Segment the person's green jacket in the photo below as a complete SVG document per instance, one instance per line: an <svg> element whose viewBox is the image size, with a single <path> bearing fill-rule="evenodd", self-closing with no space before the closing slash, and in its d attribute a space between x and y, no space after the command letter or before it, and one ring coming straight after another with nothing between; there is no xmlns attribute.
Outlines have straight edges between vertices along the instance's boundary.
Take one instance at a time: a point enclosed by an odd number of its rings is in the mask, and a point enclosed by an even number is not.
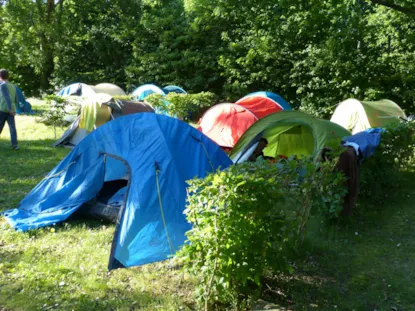
<svg viewBox="0 0 415 311"><path fill-rule="evenodd" d="M0 111L5 112L15 111L16 110L16 106L18 102L17 94L15 86L9 82L4 82L0 84Z"/></svg>

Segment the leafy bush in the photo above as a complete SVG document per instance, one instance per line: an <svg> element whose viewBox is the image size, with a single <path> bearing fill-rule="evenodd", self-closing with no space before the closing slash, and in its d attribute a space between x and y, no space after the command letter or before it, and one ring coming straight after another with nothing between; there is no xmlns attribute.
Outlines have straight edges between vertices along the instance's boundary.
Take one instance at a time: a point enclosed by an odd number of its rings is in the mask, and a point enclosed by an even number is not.
<svg viewBox="0 0 415 311"><path fill-rule="evenodd" d="M195 94L184 94L170 93L165 96L158 94L152 94L144 99L151 104L154 108L160 111L166 112L168 115L175 116L183 120L188 121L191 119L195 119L194 115L197 115L204 108L212 106L215 102L215 94L208 92L203 92Z"/></svg>
<svg viewBox="0 0 415 311"><path fill-rule="evenodd" d="M115 99L126 101L129 101L133 100L132 96L130 95L114 95L116 96L111 96Z"/></svg>
<svg viewBox="0 0 415 311"><path fill-rule="evenodd" d="M56 139L56 128L61 127L67 125L72 122L71 119L73 118L68 118L68 116L75 116L79 110L79 106L73 101L69 100L69 99L54 95L47 95L42 98L44 99L49 106L49 109L44 113L38 121L47 125L54 127L54 134Z"/></svg>
<svg viewBox="0 0 415 311"><path fill-rule="evenodd" d="M342 175L333 173L334 161L315 164L311 158L300 160L291 159L274 164L263 161L232 166L228 170L209 175L204 179L197 179L190 181L190 193L188 206L185 212L188 220L194 227L187 233L188 242L176 256L185 263L184 268L201 279L197 292L198 301L204 304L207 311L212 302L229 303L241 310L259 289L264 271L270 269L275 272L293 272L288 260L290 252L301 244L312 209L329 214L338 214L341 209L344 179Z"/></svg>
<svg viewBox="0 0 415 311"><path fill-rule="evenodd" d="M415 121L403 122L396 126L388 128L385 132L381 134L381 141L373 156L366 160L362 164L360 178L360 191L359 196L371 203L375 204L383 200L399 187L401 180L399 173L401 169L410 166L414 156L415 150Z"/></svg>

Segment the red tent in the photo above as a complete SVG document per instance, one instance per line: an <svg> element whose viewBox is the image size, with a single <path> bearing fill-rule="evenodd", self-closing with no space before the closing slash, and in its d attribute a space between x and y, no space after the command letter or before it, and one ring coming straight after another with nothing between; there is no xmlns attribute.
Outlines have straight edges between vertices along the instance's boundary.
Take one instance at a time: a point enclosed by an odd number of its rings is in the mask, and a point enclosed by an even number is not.
<svg viewBox="0 0 415 311"><path fill-rule="evenodd" d="M249 110L259 119L260 119L270 114L284 110L290 110L291 108L289 104L279 95L271 92L256 92L248 95L242 98L235 103Z"/></svg>
<svg viewBox="0 0 415 311"><path fill-rule="evenodd" d="M227 148L233 148L233 147L245 131L254 123L259 119L253 114L253 113L241 106L235 104L226 103L222 104L219 104L212 107L204 114L199 123L198 129L219 145L219 146Z"/></svg>

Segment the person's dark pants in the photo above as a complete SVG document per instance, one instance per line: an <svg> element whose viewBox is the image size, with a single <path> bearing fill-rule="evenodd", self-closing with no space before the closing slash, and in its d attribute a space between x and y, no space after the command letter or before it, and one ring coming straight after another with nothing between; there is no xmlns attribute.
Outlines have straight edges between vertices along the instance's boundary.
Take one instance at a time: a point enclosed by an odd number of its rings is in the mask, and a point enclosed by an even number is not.
<svg viewBox="0 0 415 311"><path fill-rule="evenodd" d="M9 128L11 140L11 143L13 147L17 147L18 144L17 139L17 134L15 124L15 118L9 113L0 111L0 134L1 134L3 129L6 122L7 121Z"/></svg>
<svg viewBox="0 0 415 311"><path fill-rule="evenodd" d="M343 173L346 177L345 186L348 191L344 199L343 209L341 213L342 216L350 216L356 204L358 194L359 176L359 167L358 162L359 160L353 147L347 147L345 151L340 155L338 164L337 165L337 169Z"/></svg>

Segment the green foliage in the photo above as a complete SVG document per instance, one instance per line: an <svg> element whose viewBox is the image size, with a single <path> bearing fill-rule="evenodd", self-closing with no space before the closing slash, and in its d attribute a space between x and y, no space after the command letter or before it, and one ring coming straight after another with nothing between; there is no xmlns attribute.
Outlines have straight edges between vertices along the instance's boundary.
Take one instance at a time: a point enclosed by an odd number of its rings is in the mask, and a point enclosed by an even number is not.
<svg viewBox="0 0 415 311"><path fill-rule="evenodd" d="M187 121L194 118L195 115L200 115L200 112L205 108L212 106L215 102L215 94L208 92L203 92L195 94L184 94L170 93L165 96L158 94L152 94L145 98L145 101L149 102L155 109L165 112L169 115L178 117L180 119Z"/></svg>
<svg viewBox="0 0 415 311"><path fill-rule="evenodd" d="M264 272L269 269L275 273L294 271L289 262L291 252L300 246L305 234L307 224L313 212L337 215L341 209L342 197L345 193L343 185L344 179L341 174L333 174L334 161L315 164L311 158L304 159L291 159L274 164L264 161L235 165L224 171L209 175L204 179L197 179L190 181L190 191L189 203L185 212L188 220L194 226L187 234L188 242L176 256L185 262L185 270L201 279L196 291L199 302L204 303L206 311L213 302L230 303L239 310L247 305L250 299L258 293Z"/></svg>
<svg viewBox="0 0 415 311"><path fill-rule="evenodd" d="M186 10L182 0L165 0L153 1L143 0L142 13L140 20L140 25L136 29L136 36L132 43L133 52L129 65L125 70L128 77L128 83L138 85L146 83L154 83L160 85L172 84L181 86L186 90L194 93L208 90L219 94L223 87L224 79L221 75L221 70L216 63L222 49L221 34L222 29L220 25L212 23L210 11L202 9Z"/></svg>
<svg viewBox="0 0 415 311"><path fill-rule="evenodd" d="M90 1L73 0L64 2L63 21L64 25L62 38L57 42L55 65L55 70L52 82L58 88L72 81L77 81L93 85L103 82L114 83L126 89L128 79L125 69L132 60L132 42L139 36L141 11L141 1L134 0ZM133 84L138 82L132 80Z"/></svg>
<svg viewBox="0 0 415 311"><path fill-rule="evenodd" d="M221 100L234 101L252 91L267 90L279 93L293 106L321 117L329 117L337 103L349 97L365 100L392 99L408 111L415 108L415 30L414 6L410 0L343 0L329 1L307 0L241 0L164 0L62 1L41 1L23 0L18 1L4 1L0 8L1 27L0 32L0 66L10 69L13 81L29 95L77 81L92 84L112 82L125 88L146 83L182 85L186 90L193 92L211 91L220 96Z"/></svg>
<svg viewBox="0 0 415 311"><path fill-rule="evenodd" d="M349 97L368 99L390 98L402 105L404 109L412 109L415 99L413 89L413 73L415 69L412 63L414 44L413 28L415 24L414 20L398 12L363 1L274 1L270 0L246 1L246 6L237 1L224 1L216 0L211 2L211 7L214 12L211 23L229 25L222 31L222 38L227 47L222 51L218 60L226 78L225 90L228 96L235 99L250 91L263 89L278 92L292 105L320 117L328 117L332 112L336 104Z"/></svg>
<svg viewBox="0 0 415 311"><path fill-rule="evenodd" d="M116 96L111 96L115 99L127 101L131 101L134 99L129 95L114 95Z"/></svg>
<svg viewBox="0 0 415 311"><path fill-rule="evenodd" d="M70 101L66 98L54 95L46 95L43 99L47 103L49 107L46 112L44 112L38 121L47 125L53 126L56 139L56 128L64 126L70 124L74 119L69 116L75 116L79 110L79 106ZM68 120L68 116L70 117Z"/></svg>
<svg viewBox="0 0 415 311"><path fill-rule="evenodd" d="M393 192L402 187L402 180L399 173L404 169L408 169L412 166L415 153L415 121L402 122L395 126L388 128L386 132L381 134L381 142L373 156L363 162L361 167L360 182L360 191L359 196L363 199L367 200L368 204L376 204L390 197Z"/></svg>

